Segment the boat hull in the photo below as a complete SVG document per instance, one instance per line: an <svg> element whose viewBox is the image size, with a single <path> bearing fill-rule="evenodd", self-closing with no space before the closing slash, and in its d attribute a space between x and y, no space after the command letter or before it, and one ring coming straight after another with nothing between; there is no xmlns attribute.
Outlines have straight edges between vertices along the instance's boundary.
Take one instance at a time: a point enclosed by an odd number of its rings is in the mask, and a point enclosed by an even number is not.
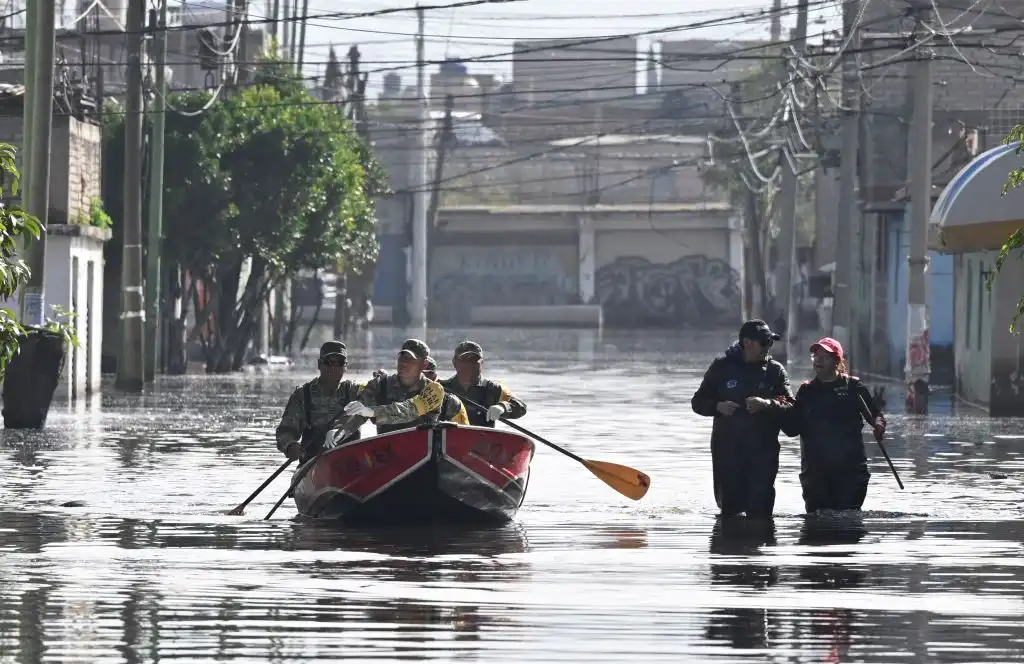
<svg viewBox="0 0 1024 664"><path fill-rule="evenodd" d="M530 439L516 433L488 428L439 423L380 435L352 442L330 451L309 462L313 466L303 474L305 467L296 470L296 476L303 475L294 492L296 506L301 516L323 520L333 520L362 525L390 525L404 523L506 523L514 517L525 497L530 466L535 449Z"/></svg>

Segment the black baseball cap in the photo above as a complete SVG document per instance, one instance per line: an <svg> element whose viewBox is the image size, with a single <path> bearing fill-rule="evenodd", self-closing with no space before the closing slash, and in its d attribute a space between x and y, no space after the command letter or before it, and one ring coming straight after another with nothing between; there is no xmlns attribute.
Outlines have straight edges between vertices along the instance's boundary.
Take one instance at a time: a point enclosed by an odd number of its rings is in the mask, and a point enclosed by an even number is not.
<svg viewBox="0 0 1024 664"><path fill-rule="evenodd" d="M747 321L742 325L739 334L740 339L748 338L763 343L778 341L782 338L780 335L773 332L764 320L756 319Z"/></svg>
<svg viewBox="0 0 1024 664"><path fill-rule="evenodd" d="M483 349L478 343L468 340L464 340L456 346L453 354L456 359L465 355L474 355L482 359L483 357Z"/></svg>
<svg viewBox="0 0 1024 664"><path fill-rule="evenodd" d="M403 353L407 353L419 360L426 360L430 355L430 349L423 341L416 339L408 339L402 343L399 354Z"/></svg>
<svg viewBox="0 0 1024 664"><path fill-rule="evenodd" d="M347 358L347 348L344 343L335 340L324 342L320 349L320 359L325 359L331 356L339 356L343 358Z"/></svg>

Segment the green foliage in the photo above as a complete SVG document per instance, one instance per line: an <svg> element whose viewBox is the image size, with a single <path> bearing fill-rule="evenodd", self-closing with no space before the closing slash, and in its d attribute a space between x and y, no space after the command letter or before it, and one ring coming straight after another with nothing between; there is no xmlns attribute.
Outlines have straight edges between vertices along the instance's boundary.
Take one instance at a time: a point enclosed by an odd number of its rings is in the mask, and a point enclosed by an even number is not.
<svg viewBox="0 0 1024 664"><path fill-rule="evenodd" d="M81 216L75 221L80 225L97 227L103 229L109 229L114 224L111 218L106 212L104 208L102 199L98 197L93 197L90 201L89 213L88 216Z"/></svg>
<svg viewBox="0 0 1024 664"><path fill-rule="evenodd" d="M51 315L46 317L42 328L47 331L58 335L62 337L66 348L75 348L81 345L74 322L77 317L77 312L68 311L58 305L51 305Z"/></svg>
<svg viewBox="0 0 1024 664"><path fill-rule="evenodd" d="M255 330L255 316L271 287L304 269L329 268L341 262L356 268L376 260L374 198L385 192L383 170L375 163L368 145L360 139L338 105L320 103L310 96L290 66L272 54L263 57L248 87L224 92L216 101L205 92L170 95L169 106L185 113L168 113L166 120L163 212L164 260L175 262L203 284L204 299L192 292L197 332L213 317L212 337L200 337L207 345L208 370L221 371L240 366L239 348L244 348ZM108 126L107 156L123 163L123 123L116 119Z"/></svg>
<svg viewBox="0 0 1024 664"><path fill-rule="evenodd" d="M996 261L995 268L988 277L986 283L986 289L991 290L995 278L1013 251L1024 249L1024 228L1018 228L1007 240L1002 246ZM1024 167L1014 169L1009 173L1007 181L1003 186L1003 196L1010 190L1024 185ZM1024 125L1016 125L1004 140L1004 144L1017 143L1016 154L1020 154L1024 147ZM1010 332L1015 333L1017 323L1024 314L1024 294L1019 299L1010 324Z"/></svg>
<svg viewBox="0 0 1024 664"><path fill-rule="evenodd" d="M15 148L11 145L0 142L0 298L8 301L29 277L29 269L26 263L18 257L16 240L20 239L26 243L39 238L43 229L37 218L26 213L19 205L8 202L18 194L20 175L16 167ZM25 335L25 331L12 310L5 308L0 311L0 375L18 351L20 341Z"/></svg>

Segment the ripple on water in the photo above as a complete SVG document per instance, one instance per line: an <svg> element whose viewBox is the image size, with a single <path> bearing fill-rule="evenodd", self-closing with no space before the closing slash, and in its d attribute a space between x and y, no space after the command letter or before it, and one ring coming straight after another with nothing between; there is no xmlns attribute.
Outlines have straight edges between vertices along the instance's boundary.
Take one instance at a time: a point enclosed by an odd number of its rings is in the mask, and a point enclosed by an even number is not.
<svg viewBox="0 0 1024 664"><path fill-rule="evenodd" d="M640 504L624 500L574 463L539 446L526 505L514 525L484 532L444 529L353 531L294 521L288 504L268 523L261 518L287 486L281 477L238 518L225 515L281 462L272 442L274 424L289 390L305 378L302 372L164 379L145 397L104 397L100 410L53 412L48 431L1 433L6 462L0 480L0 661L135 662L223 660L293 662L395 658L540 662L563 661L1015 661L1024 652L1021 481L1021 423L947 414L921 418L892 413L886 446L907 488L900 491L873 443L867 443L874 475L863 515L802 518L797 441L783 440L775 519L768 523L716 521L707 445L710 422L692 415L687 402L722 335L697 335L680 354L676 338L505 331L480 333L492 367L531 404L524 425L587 456L637 466L654 477L652 491ZM375 334L373 340L352 339L353 365L359 374L391 362L400 332ZM428 334L432 346L444 349L466 333L455 331Z"/></svg>

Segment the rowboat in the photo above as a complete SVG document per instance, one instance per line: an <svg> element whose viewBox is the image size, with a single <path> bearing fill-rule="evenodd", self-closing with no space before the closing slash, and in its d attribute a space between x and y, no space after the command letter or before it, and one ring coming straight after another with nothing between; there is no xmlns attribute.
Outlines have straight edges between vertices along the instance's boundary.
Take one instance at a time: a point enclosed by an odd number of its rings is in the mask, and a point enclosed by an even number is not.
<svg viewBox="0 0 1024 664"><path fill-rule="evenodd" d="M312 519L340 521L353 525L392 525L401 523L500 524L510 521L523 503L528 483L530 466L535 449L532 439L513 432L482 427L456 425L448 422L424 425L354 441L325 452L298 469L293 477L295 504L300 515Z"/></svg>

